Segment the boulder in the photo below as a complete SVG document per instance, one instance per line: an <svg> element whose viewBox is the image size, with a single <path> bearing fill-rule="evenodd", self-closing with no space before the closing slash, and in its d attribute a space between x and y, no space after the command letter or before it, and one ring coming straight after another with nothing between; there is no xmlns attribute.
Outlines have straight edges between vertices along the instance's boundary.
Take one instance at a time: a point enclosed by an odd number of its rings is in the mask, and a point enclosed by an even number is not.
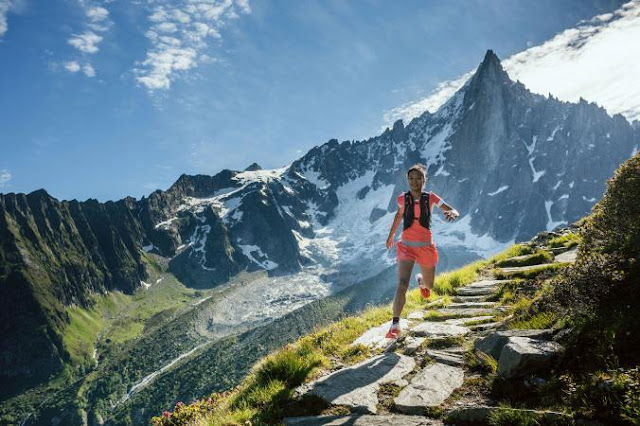
<svg viewBox="0 0 640 426"><path fill-rule="evenodd" d="M534 339L542 339L550 337L553 333L553 330L549 329L523 329L519 330L506 330L493 333L481 339L475 341L474 348L491 356L497 360L500 358L501 351L511 337L519 336L520 337L526 337Z"/></svg>
<svg viewBox="0 0 640 426"><path fill-rule="evenodd" d="M542 370L547 369L551 360L564 349L560 344L553 342L536 340L525 337L510 337L507 344L503 348L500 355L498 363L498 375L503 378L508 379L520 377Z"/></svg>

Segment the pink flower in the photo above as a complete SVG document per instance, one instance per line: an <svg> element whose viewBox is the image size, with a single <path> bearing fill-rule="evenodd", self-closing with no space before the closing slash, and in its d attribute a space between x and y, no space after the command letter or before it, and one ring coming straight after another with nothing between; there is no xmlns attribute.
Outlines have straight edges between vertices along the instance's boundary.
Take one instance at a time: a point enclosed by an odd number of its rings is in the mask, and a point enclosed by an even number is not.
<svg viewBox="0 0 640 426"><path fill-rule="evenodd" d="M183 402L177 402L175 406L178 407L180 407L184 405Z"/></svg>
<svg viewBox="0 0 640 426"><path fill-rule="evenodd" d="M211 397L210 396L207 400L207 403L211 404L213 401Z"/></svg>
<svg viewBox="0 0 640 426"><path fill-rule="evenodd" d="M171 414L170 412L166 411L165 410L162 414L163 417L165 418L169 418Z"/></svg>

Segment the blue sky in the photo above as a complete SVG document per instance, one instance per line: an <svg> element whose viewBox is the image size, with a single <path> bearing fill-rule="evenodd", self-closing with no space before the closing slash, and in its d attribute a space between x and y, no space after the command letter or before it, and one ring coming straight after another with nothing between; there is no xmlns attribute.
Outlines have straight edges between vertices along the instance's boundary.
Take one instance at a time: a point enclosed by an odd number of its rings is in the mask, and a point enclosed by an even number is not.
<svg viewBox="0 0 640 426"><path fill-rule="evenodd" d="M129 196L140 197L158 189L166 189L182 174L214 174L225 168L242 169L254 161L269 169L284 166L332 137L340 140L363 139L377 135L393 109L425 97L441 82L456 78L476 67L487 49L492 49L503 59L542 43L580 21L617 9L623 1L546 0L356 1L245 0L241 1L170 0L0 0L0 192L29 192L43 187L56 198L114 200Z"/></svg>

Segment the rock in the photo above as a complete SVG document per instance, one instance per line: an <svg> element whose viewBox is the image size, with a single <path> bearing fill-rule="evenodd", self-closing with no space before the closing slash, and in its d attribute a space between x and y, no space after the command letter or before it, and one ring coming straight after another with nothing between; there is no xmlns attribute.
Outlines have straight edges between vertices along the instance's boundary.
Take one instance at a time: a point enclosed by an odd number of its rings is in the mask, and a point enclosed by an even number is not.
<svg viewBox="0 0 640 426"><path fill-rule="evenodd" d="M361 344L375 349L379 349L387 347L392 339L385 338L385 336L391 324L391 320L377 327L372 328L368 330L354 341L353 344ZM408 320L402 319L401 318L400 323L402 330L406 330L409 326Z"/></svg>
<svg viewBox="0 0 640 426"><path fill-rule="evenodd" d="M470 317L451 319L445 321L445 323L450 324L465 326L469 323L479 321L486 321L494 318L494 316L486 315L488 316L482 316Z"/></svg>
<svg viewBox="0 0 640 426"><path fill-rule="evenodd" d="M503 348L500 355L498 363L498 375L503 378L508 379L519 377L544 369L548 368L550 362L563 348L560 344L553 342L536 340L525 337L510 337L507 344Z"/></svg>
<svg viewBox="0 0 640 426"><path fill-rule="evenodd" d="M522 337L526 337L534 339L543 339L549 337L553 334L553 330L549 329L534 330L526 329L519 330L506 330L493 333L481 339L475 341L474 348L489 355L498 360L501 355L502 348L508 343L509 338L516 336Z"/></svg>
<svg viewBox="0 0 640 426"><path fill-rule="evenodd" d="M335 372L299 388L298 393L315 395L331 404L349 406L353 411L376 414L378 399L377 394L381 383L390 383L400 380L415 368L415 363L413 358L393 353L389 353L371 358L352 366Z"/></svg>
<svg viewBox="0 0 640 426"><path fill-rule="evenodd" d="M406 355L410 355L416 352L425 341L427 339L423 337L411 337L411 336L406 338L405 343L404 354Z"/></svg>
<svg viewBox="0 0 640 426"><path fill-rule="evenodd" d="M439 314L445 316L470 317L485 315L491 313L491 310L486 309L474 308L460 308L458 309L446 308L434 310Z"/></svg>
<svg viewBox="0 0 640 426"><path fill-rule="evenodd" d="M290 418L284 419L284 425L309 426L321 425L332 426L336 425L373 426L439 426L443 424L442 421L426 418L422 416L390 415L382 415L378 416L366 415L357 415L353 416L313 416Z"/></svg>
<svg viewBox="0 0 640 426"><path fill-rule="evenodd" d="M409 314L407 317L408 320L423 320L426 314L426 311L418 310L419 311L415 311Z"/></svg>
<svg viewBox="0 0 640 426"><path fill-rule="evenodd" d="M451 324L447 324L442 322L433 322L427 321L411 328L410 332L415 335L431 338L453 337L466 335L470 332L469 328Z"/></svg>
<svg viewBox="0 0 640 426"><path fill-rule="evenodd" d="M454 353L443 350L438 350L430 349L425 353L439 363L446 364L452 366L460 366L464 365L464 356L461 354Z"/></svg>
<svg viewBox="0 0 640 426"><path fill-rule="evenodd" d="M495 293L501 285L510 281L511 280L482 280L457 289L456 294L460 296L474 296L487 295Z"/></svg>
<svg viewBox="0 0 640 426"><path fill-rule="evenodd" d="M452 309L474 308L483 309L492 309L498 306L498 302L465 302L461 303L452 303L447 306L447 308Z"/></svg>
<svg viewBox="0 0 640 426"><path fill-rule="evenodd" d="M499 407L483 406L472 406L468 407L461 407L453 409L446 415L446 424L488 424L492 413L499 412L527 413L531 416L535 416L536 419L542 421L542 424L565 424L563 421L570 423L572 417L568 414L560 412L536 410L524 409L516 409Z"/></svg>
<svg viewBox="0 0 640 426"><path fill-rule="evenodd" d="M556 262L565 263L575 263L577 256L578 252L577 248L573 249L558 255L555 257Z"/></svg>
<svg viewBox="0 0 640 426"><path fill-rule="evenodd" d="M428 366L417 374L411 381L410 385L402 390L394 400L395 405L397 410L403 413L410 414L423 414L426 407L432 407L439 406L450 396L452 392L463 384L464 373L462 369L439 363L435 363Z"/></svg>
<svg viewBox="0 0 640 426"><path fill-rule="evenodd" d="M501 321L502 322L494 322L486 323L471 325L468 326L472 331L485 332L499 329L500 328L505 326L505 323Z"/></svg>
<svg viewBox="0 0 640 426"><path fill-rule="evenodd" d="M549 265L548 263L544 263L546 264L541 264L525 266L515 267L496 268L498 272L506 274L514 274L520 272L526 272L541 269L543 269Z"/></svg>
<svg viewBox="0 0 640 426"><path fill-rule="evenodd" d="M476 296L455 296L451 298L451 301L455 303L476 302L484 301L487 297L483 295L478 295Z"/></svg>

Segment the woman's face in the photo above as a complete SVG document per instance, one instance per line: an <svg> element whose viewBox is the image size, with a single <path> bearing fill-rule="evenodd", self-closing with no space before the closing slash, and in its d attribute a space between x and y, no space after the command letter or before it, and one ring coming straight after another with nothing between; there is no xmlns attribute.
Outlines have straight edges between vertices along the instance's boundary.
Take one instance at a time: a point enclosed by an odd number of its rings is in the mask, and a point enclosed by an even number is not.
<svg viewBox="0 0 640 426"><path fill-rule="evenodd" d="M408 177L409 186L411 191L421 191L425 183L425 179L422 173L416 170L410 170Z"/></svg>

